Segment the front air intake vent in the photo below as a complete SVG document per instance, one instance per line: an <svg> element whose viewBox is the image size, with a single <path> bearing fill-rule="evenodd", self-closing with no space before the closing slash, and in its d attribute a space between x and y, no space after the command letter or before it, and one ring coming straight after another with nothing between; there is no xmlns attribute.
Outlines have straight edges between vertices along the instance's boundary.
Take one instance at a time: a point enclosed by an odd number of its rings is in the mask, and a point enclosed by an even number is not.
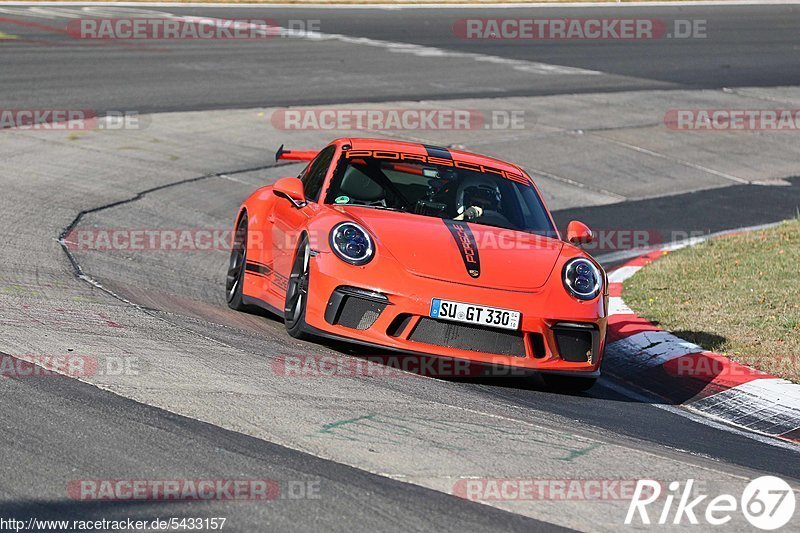
<svg viewBox="0 0 800 533"><path fill-rule="evenodd" d="M561 323L556 325L552 328L555 338L560 358L566 361L573 362L592 362L595 351L599 342L599 333L594 326L587 324L571 324Z"/></svg>
<svg viewBox="0 0 800 533"><path fill-rule="evenodd" d="M501 330L466 324L460 324L437 320L422 316L408 339L417 342L458 349L501 355L525 357L526 353L523 333L517 331Z"/></svg>
<svg viewBox="0 0 800 533"><path fill-rule="evenodd" d="M381 294L351 287L342 286L334 290L328 302L325 314L325 318L328 323L359 330L365 330L371 327L389 303L387 298Z"/></svg>

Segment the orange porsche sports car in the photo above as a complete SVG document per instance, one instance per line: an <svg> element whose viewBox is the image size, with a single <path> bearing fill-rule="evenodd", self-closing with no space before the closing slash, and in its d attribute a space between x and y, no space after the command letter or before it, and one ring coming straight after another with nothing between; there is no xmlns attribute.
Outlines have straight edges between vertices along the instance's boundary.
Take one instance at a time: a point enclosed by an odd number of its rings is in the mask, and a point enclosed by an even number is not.
<svg viewBox="0 0 800 533"><path fill-rule="evenodd" d="M592 231L576 220L569 224L566 240L562 240L533 180L519 166L472 153L414 143L376 139L344 138L335 140L319 152L279 150L275 159L310 161L299 177L285 177L254 192L242 205L237 216L226 286L228 306L239 311L255 305L280 315L291 337L319 336L418 354L427 354L498 366L521 368L539 372L549 385L573 389L587 389L599 376L606 333L608 299L606 274L596 261L576 245L592 241Z"/></svg>

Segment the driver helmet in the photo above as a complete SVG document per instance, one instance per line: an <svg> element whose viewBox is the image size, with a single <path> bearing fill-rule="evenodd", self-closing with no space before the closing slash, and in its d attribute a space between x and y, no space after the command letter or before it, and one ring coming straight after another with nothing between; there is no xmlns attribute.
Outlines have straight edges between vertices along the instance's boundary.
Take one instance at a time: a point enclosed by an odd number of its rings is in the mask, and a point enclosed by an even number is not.
<svg viewBox="0 0 800 533"><path fill-rule="evenodd" d="M457 208L459 213L472 206L477 206L484 210L495 211L500 211L500 206L502 198L499 187L493 181L486 179L467 179L461 185L457 199Z"/></svg>

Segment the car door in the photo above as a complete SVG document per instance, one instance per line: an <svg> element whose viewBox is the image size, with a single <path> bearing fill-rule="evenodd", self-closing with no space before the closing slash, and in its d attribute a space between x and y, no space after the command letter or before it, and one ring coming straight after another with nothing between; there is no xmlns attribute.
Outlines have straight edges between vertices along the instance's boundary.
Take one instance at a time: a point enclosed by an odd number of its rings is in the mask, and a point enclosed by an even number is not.
<svg viewBox="0 0 800 533"><path fill-rule="evenodd" d="M301 232L305 226L309 216L315 211L314 206L319 200L320 193L333 160L336 150L336 145L330 145L321 151L317 156L308 166L301 177L308 206L301 208L295 207L288 199L279 198L275 205L273 215L274 219L272 227L273 234L274 264L274 274L271 289L276 293L281 294L285 293L294 254L297 248Z"/></svg>

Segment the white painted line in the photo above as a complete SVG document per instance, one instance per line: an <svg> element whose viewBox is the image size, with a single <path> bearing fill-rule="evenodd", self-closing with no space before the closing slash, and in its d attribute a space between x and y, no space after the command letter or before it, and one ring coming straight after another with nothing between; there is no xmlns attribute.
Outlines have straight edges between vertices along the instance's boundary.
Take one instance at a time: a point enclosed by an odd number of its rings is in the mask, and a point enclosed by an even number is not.
<svg viewBox="0 0 800 533"><path fill-rule="evenodd" d="M536 74L587 75L600 75L604 73L598 71L531 61L506 58L485 54L461 52L414 44L385 41L361 37L354 37L338 34L328 34L320 33L321 39L336 40L344 43L383 48L391 52L411 54L420 57L453 58L470 59L477 62L493 64L510 67L514 70L521 72Z"/></svg>
<svg viewBox="0 0 800 533"><path fill-rule="evenodd" d="M594 256L596 260L602 264L616 263L635 258L656 250L661 247L651 246L644 248L637 248L604 254L599 256Z"/></svg>
<svg viewBox="0 0 800 533"><path fill-rule="evenodd" d="M523 60L511 59L492 55L466 52L460 52L414 44L385 41L361 37L353 37L340 34L329 34L321 33L300 36L310 39L333 40L345 43L386 49L391 52L411 54L420 57L453 58L470 59L477 62L493 64L510 67L514 70L527 73L538 74L599 75L603 74L602 72L591 70ZM289 32L289 36L297 36L291 34L296 32Z"/></svg>
<svg viewBox="0 0 800 533"><path fill-rule="evenodd" d="M800 385L778 378L761 378L737 386L691 403L687 407L726 422L764 434L776 436L800 428Z"/></svg>
<svg viewBox="0 0 800 533"><path fill-rule="evenodd" d="M592 7L604 8L667 7L700 6L775 5L799 5L800 0L708 0L636 2L621 3L613 0L605 2L541 2L485 3L478 1L470 3L429 3L425 4L405 3L384 4L358 3L339 4L333 3L205 3L191 2L182 3L170 2L37 2L25 1L21 2L1 1L0 5L12 5L75 6L94 5L98 6L163 7L202 7L251 8L257 7L291 9L297 8L318 9L371 9L386 10L409 9L462 9L469 8L494 9L527 8L531 7L544 8L579 8Z"/></svg>
<svg viewBox="0 0 800 533"><path fill-rule="evenodd" d="M617 200L618 201L624 201L628 199L626 197L611 191L602 188L598 188L566 177L561 176L539 169L526 165L526 171L537 180L543 177L552 179L554 180L580 189L593 191Z"/></svg>
<svg viewBox="0 0 800 533"><path fill-rule="evenodd" d="M699 424L741 436L771 446L800 453L800 446L768 436L734 427L700 412L695 412L684 406L675 406L662 403L650 397L631 388L619 385L605 378L601 378L600 384L604 387L637 401L693 421Z"/></svg>
<svg viewBox="0 0 800 533"><path fill-rule="evenodd" d="M622 283L632 276L642 268L641 266L624 266L620 268L615 270L608 274L608 279L609 283Z"/></svg>
<svg viewBox="0 0 800 533"><path fill-rule="evenodd" d="M708 238L704 236L697 236L684 240L670 243L662 247L661 250L669 252L696 245L708 240Z"/></svg>
<svg viewBox="0 0 800 533"><path fill-rule="evenodd" d="M581 75L594 76L604 74L599 71L539 62L508 58L486 54L458 51L410 43L387 41L363 37L355 37L341 34L296 30L259 24L252 24L242 21L240 26L264 31L264 35L272 35L291 38L300 38L318 41L336 41L344 43L383 49L395 53L410 54L420 58L455 59L464 59L507 67L519 72L538 75ZM86 5L82 4L73 4L77 6L84 6L79 10L63 9L65 4L61 4L56 7L48 7L37 4L25 9L4 9L0 8L0 12L13 12L18 16L30 15L35 17L54 18L79 18L90 14L95 16L102 15L102 10L97 8L99 4ZM167 11L161 12L150 12L139 9L135 10L131 9L131 15L138 13L154 16L169 17L178 20L212 23L224 28L231 24L229 20L213 17L176 15ZM164 4L160 7L180 7L187 4ZM132 4L138 7L156 7L139 4ZM111 4L118 7L124 4Z"/></svg>
<svg viewBox="0 0 800 533"><path fill-rule="evenodd" d="M636 314L626 305L621 297L609 297L609 306L608 315L632 314Z"/></svg>
<svg viewBox="0 0 800 533"><path fill-rule="evenodd" d="M749 184L751 181L726 173L722 172L688 161L638 146L601 135L595 134L596 137L616 145L624 147L639 153L662 159L704 172L739 184Z"/></svg>
<svg viewBox="0 0 800 533"><path fill-rule="evenodd" d="M481 63L486 63L509 67L516 71L541 75L600 75L604 73L598 71L524 60L512 59L480 53L462 52L410 43L386 41L362 37L355 37L347 35L269 27L265 25L253 25L257 28L261 28L266 32L292 38L300 38L319 41L336 41L349 44L379 48L395 53L409 54L424 58L449 58L466 59ZM189 21L209 21L224 26L230 22L223 19L192 16L177 17Z"/></svg>
<svg viewBox="0 0 800 533"><path fill-rule="evenodd" d="M605 357L613 358L617 366L623 365L627 367L642 368L648 368L662 365L671 360L688 354L702 352L703 350L700 346L683 340L668 332L661 330L643 331L608 344L605 349Z"/></svg>
<svg viewBox="0 0 800 533"><path fill-rule="evenodd" d="M784 379L778 378L763 378L747 382L730 389L738 394L745 394L757 401L770 404L779 404L794 405L800 420L800 384L796 384ZM713 395L702 400L708 407L712 408L716 406L718 402L725 401L721 397L725 392Z"/></svg>

